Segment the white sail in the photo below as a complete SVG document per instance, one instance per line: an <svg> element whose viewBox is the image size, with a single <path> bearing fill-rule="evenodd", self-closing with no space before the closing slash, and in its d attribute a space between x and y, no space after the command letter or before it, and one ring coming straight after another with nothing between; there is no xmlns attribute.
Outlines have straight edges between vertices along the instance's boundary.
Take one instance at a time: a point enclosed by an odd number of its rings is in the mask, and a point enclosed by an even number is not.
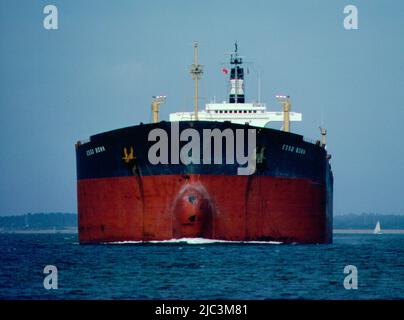
<svg viewBox="0 0 404 320"><path fill-rule="evenodd" d="M380 223L379 220L376 225L374 230L374 234L381 234L381 230Z"/></svg>

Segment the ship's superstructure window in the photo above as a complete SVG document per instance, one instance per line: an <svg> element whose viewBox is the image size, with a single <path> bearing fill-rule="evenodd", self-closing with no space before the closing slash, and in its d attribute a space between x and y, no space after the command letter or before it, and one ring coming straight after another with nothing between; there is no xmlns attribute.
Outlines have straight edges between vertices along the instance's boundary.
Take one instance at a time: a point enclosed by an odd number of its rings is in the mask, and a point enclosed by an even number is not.
<svg viewBox="0 0 404 320"><path fill-rule="evenodd" d="M244 72L243 68L242 68L238 66L236 67L231 69L231 79L243 79L244 77Z"/></svg>

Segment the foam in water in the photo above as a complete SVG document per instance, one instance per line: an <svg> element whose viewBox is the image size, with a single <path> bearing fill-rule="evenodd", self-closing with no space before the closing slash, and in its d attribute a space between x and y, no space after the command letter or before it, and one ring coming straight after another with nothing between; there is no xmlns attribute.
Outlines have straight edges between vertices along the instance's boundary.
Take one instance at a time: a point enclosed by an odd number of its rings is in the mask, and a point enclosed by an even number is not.
<svg viewBox="0 0 404 320"><path fill-rule="evenodd" d="M195 238L181 238L177 239L163 240L156 241L158 240L146 241L123 241L111 242L107 244L142 244L142 243L146 244L150 243L155 244L174 244L178 243L185 244L214 244L221 243L238 244L236 243L245 244L280 244L283 242L271 241L237 241L223 240L215 239Z"/></svg>

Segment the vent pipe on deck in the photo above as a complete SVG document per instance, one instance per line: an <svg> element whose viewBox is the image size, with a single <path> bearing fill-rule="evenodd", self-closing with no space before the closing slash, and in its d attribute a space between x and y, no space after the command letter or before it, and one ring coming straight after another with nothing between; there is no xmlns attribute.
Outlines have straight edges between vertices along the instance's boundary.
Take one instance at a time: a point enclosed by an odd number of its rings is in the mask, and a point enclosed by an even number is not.
<svg viewBox="0 0 404 320"><path fill-rule="evenodd" d="M291 109L290 96L281 95L277 95L276 97L279 103L281 103L283 107L283 118L284 116L283 125L283 131L288 132L290 132L290 113Z"/></svg>
<svg viewBox="0 0 404 320"><path fill-rule="evenodd" d="M166 98L166 96L153 96L151 107L152 112L153 116L153 123L155 123L159 122L159 113L160 105L165 102Z"/></svg>

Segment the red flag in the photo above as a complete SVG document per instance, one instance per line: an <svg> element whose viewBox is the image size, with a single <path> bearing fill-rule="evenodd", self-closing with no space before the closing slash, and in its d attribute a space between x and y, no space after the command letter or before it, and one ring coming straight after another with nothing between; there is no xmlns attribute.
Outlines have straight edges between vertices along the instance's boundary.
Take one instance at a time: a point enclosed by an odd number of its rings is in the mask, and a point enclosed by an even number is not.
<svg viewBox="0 0 404 320"><path fill-rule="evenodd" d="M227 75L228 74L228 70L227 69L223 67L222 70L223 73Z"/></svg>

